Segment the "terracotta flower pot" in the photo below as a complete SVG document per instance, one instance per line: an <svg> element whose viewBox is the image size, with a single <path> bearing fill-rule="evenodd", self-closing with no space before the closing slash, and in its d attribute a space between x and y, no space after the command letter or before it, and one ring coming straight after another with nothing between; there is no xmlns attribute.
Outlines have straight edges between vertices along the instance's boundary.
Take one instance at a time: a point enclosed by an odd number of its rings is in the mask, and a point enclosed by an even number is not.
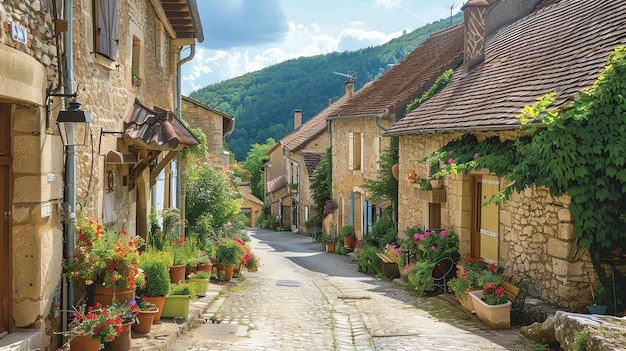
<svg viewBox="0 0 626 351"><path fill-rule="evenodd" d="M159 296L155 297L146 297L144 298L153 304L158 308L158 312L154 315L153 322L157 322L160 321L162 313L164 303L167 296Z"/></svg>
<svg viewBox="0 0 626 351"><path fill-rule="evenodd" d="M98 351L100 348L100 341L92 339L90 335L88 336L77 336L73 338L70 342L70 348L72 351L76 350L85 351Z"/></svg>
<svg viewBox="0 0 626 351"><path fill-rule="evenodd" d="M156 310L152 311L139 311L139 314L137 316L138 323L133 324L132 330L140 334L145 334L150 332L154 319L155 315L161 311L157 308Z"/></svg>
<svg viewBox="0 0 626 351"><path fill-rule="evenodd" d="M169 267L169 270L171 283L178 283L185 280L186 266L187 265L177 265Z"/></svg>
<svg viewBox="0 0 626 351"><path fill-rule="evenodd" d="M198 264L196 267L198 271L202 271L206 272L210 274L212 273L213 264Z"/></svg>
<svg viewBox="0 0 626 351"><path fill-rule="evenodd" d="M100 303L104 306L111 306L114 298L116 303L125 303L135 298L135 290L127 288L118 287L112 288L104 288L101 284L97 284L94 288L94 293L93 300L94 304L96 303Z"/></svg>
<svg viewBox="0 0 626 351"><path fill-rule="evenodd" d="M116 337L112 342L104 342L104 349L110 351L126 351L130 349L131 343L131 322L122 324L123 332Z"/></svg>

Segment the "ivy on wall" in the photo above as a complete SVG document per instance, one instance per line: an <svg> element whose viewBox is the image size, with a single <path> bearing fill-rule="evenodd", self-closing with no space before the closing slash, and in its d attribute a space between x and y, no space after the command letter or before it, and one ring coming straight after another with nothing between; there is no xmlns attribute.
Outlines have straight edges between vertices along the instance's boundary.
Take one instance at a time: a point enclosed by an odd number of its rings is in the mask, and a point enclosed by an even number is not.
<svg viewBox="0 0 626 351"><path fill-rule="evenodd" d="M466 135L449 143L422 161L428 162L437 157L446 165L438 172L449 173L467 173L472 170L486 168L492 173L507 180L510 184L489 201L497 203L508 200L511 194L533 186L544 186L555 196L566 194L572 199L569 208L575 223L574 235L581 245L591 252L594 265L601 278L605 276L598 265L600 256L608 249L626 241L626 227L623 218L626 211L626 106L626 47L618 47L608 56L608 64L593 86L580 92L573 102L554 110L547 111L555 99L556 93L548 94L538 99L537 103L527 107L517 116L529 135L515 140L501 141L497 136L478 141L474 135Z"/></svg>
<svg viewBox="0 0 626 351"><path fill-rule="evenodd" d="M407 105L405 113L408 114L408 113L422 104L440 91L445 87L449 85L452 81L453 75L453 69L448 69L442 73L442 75L438 77L433 85L424 93L420 97L415 99Z"/></svg>

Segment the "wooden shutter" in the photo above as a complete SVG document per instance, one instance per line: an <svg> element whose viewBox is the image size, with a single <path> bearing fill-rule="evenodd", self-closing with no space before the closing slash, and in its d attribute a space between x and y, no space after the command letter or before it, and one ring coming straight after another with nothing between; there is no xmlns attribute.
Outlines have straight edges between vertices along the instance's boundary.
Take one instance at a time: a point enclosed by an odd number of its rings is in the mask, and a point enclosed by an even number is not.
<svg viewBox="0 0 626 351"><path fill-rule="evenodd" d="M354 215L354 198L355 196L353 191L350 192L349 215L349 224L353 226L354 228L354 223L353 219Z"/></svg>
<svg viewBox="0 0 626 351"><path fill-rule="evenodd" d="M349 163L348 167L350 171L354 169L354 133L350 132L349 134L348 147L348 152L349 158L348 163Z"/></svg>
<svg viewBox="0 0 626 351"><path fill-rule="evenodd" d="M374 151L374 159L375 169L378 170L380 169L380 159L381 141L381 137L382 136L378 135L374 137L374 148L373 153Z"/></svg>
<svg viewBox="0 0 626 351"><path fill-rule="evenodd" d="M483 257L489 262L498 263L498 257L499 223L499 207L493 204L489 204L488 206L483 206L481 211L480 220L480 252L482 257ZM495 194L499 191L499 181L496 176L483 176L481 185L482 189L482 203L486 202Z"/></svg>
<svg viewBox="0 0 626 351"><path fill-rule="evenodd" d="M116 12L117 8L117 0L95 0L96 4L95 9L96 13L95 16L96 21L95 26L96 48L97 52L113 60L117 60L117 36L116 32L117 22L117 16Z"/></svg>
<svg viewBox="0 0 626 351"><path fill-rule="evenodd" d="M364 150L365 148L364 137L364 133L360 133L360 167L361 173L364 173L364 158L365 154Z"/></svg>

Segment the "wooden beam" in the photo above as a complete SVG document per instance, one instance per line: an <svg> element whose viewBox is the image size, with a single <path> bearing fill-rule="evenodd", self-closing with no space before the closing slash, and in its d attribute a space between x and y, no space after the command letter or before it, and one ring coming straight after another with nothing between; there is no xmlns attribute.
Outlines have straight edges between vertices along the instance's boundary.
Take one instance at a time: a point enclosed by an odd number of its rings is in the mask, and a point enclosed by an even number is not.
<svg viewBox="0 0 626 351"><path fill-rule="evenodd" d="M150 185L153 186L155 185L157 176L165 167L178 153L178 151L170 151L159 163L155 168L155 169L151 171L150 178Z"/></svg>

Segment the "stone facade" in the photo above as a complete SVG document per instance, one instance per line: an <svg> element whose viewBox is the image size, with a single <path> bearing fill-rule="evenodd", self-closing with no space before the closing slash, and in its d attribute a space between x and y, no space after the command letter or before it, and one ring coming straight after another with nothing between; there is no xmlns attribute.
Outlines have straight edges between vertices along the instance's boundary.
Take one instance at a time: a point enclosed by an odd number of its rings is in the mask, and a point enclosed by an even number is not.
<svg viewBox="0 0 626 351"><path fill-rule="evenodd" d="M72 55L74 80L71 84L83 108L92 117L91 136L87 146L76 146L76 181L77 209L109 224L122 226L130 233L146 233L152 193L148 169L138 176L136 189L129 189L127 185L131 164L107 165L105 156L108 150L129 151L120 137L124 130L123 120L137 98L146 105L174 111L174 81L180 46L189 44L190 40L178 41L172 37L156 14L151 2L130 0L117 1L117 26L118 48L116 61L94 53L93 0L73 1L72 32L73 52L67 52L62 46L62 35L55 32L51 0L32 1L8 0L0 4L0 120L11 122L1 124L0 134L10 136L10 153L0 155L0 172L12 181L2 199L1 224L10 212L10 225L0 227L0 264L4 273L0 274L0 332L35 331L28 348L56 349L53 333L58 329L61 300L61 280L63 255L64 149L55 121L58 111L65 109L64 97L48 97L46 93L63 93L60 82L63 74L58 53ZM12 23L20 25L18 33L26 33L27 43L23 44L12 38ZM132 72L143 78L143 85L135 88L131 81Z"/></svg>
<svg viewBox="0 0 626 351"><path fill-rule="evenodd" d="M353 224L356 240L362 240L365 229L363 223L368 195L362 187L366 179L376 179L378 172L378 163L380 155L385 149L389 148L390 139L381 137L383 131L377 126L374 118L342 118L332 120L331 125L332 169L333 178L332 191L332 197L339 207L332 215L325 218L325 228L330 228L330 234L338 234L343 224ZM388 127L388 120L383 120L380 124L384 127ZM353 192L353 209L350 208L351 198ZM358 152L359 147L362 152Z"/></svg>
<svg viewBox="0 0 626 351"><path fill-rule="evenodd" d="M224 149L225 133L227 136L234 126L234 123L231 117L221 112L211 108L187 97L182 97L182 105L183 119L188 122L192 128L199 128L206 135L206 144L209 155L214 161L227 167L230 163L230 153Z"/></svg>
<svg viewBox="0 0 626 351"><path fill-rule="evenodd" d="M593 277L593 268L587 251L577 246L573 236L573 220L568 209L569 198L565 196L554 198L546 188L532 188L513 195L509 201L500 205L498 210L499 222L498 261L500 265L524 278L529 284L529 293L551 303L576 311L582 311L590 296L588 272ZM428 223L428 206L425 200L420 199L418 187L406 181L408 173L415 171L418 175L429 174L425 164L417 162L452 140L463 136L458 134L432 134L417 136L400 136L399 167L400 165L398 228ZM441 204L441 228L452 228L459 237L461 254L476 254L471 252L472 242L473 207L472 192L473 176L488 173L480 171L465 175L448 175L444 177L444 187L446 194L446 201ZM518 136L515 132L499 133L501 139L512 139ZM493 133L484 133L475 135L480 139L495 135Z"/></svg>

